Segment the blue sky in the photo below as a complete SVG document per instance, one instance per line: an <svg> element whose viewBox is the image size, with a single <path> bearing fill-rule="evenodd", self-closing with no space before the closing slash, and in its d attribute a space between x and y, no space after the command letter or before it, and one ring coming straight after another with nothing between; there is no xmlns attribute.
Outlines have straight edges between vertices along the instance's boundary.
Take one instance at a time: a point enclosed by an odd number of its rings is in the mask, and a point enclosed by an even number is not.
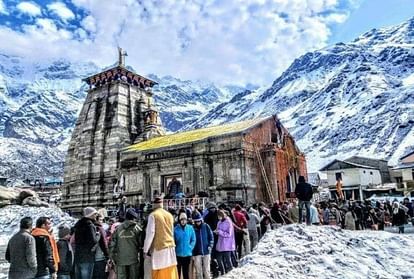
<svg viewBox="0 0 414 279"><path fill-rule="evenodd" d="M171 75L179 78L208 80L222 84L228 83L268 85L286 69L294 59L307 52L341 41L349 41L371 28L397 24L414 15L414 0L138 0L32 0L28 1L0 0L0 53L22 56L29 61L42 61L63 58L73 61L92 61L101 66L106 66L115 62L118 44L128 51L127 63L143 74Z"/></svg>
<svg viewBox="0 0 414 279"><path fill-rule="evenodd" d="M329 44L343 41L344 42L350 41L361 34L373 28L378 28L398 24L407 19L414 17L414 0L364 0L366 1L361 1L357 8L350 11L349 17L347 19L344 23L334 26L331 31L332 35L329 40Z"/></svg>

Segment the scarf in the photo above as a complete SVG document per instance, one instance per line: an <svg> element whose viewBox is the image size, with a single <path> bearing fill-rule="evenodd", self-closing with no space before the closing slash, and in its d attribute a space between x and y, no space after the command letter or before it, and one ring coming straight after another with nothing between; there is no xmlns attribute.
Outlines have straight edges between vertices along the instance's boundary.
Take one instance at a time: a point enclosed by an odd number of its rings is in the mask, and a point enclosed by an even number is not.
<svg viewBox="0 0 414 279"><path fill-rule="evenodd" d="M53 236L49 234L50 233L46 230L41 228L34 228L32 231L32 235L35 236L47 236L51 245L54 263L55 270L57 271L58 269L58 264L60 261L57 245L57 244Z"/></svg>

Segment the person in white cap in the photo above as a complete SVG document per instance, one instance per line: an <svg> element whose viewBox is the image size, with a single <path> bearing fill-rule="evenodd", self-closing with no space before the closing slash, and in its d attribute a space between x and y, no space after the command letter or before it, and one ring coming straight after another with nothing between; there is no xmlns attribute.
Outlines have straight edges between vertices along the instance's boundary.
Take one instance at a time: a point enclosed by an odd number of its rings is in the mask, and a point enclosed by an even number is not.
<svg viewBox="0 0 414 279"><path fill-rule="evenodd" d="M152 258L152 279L178 279L177 264L175 249L175 244L173 232L174 230L174 218L169 212L163 209L163 200L160 198L155 198L153 205L154 211L149 215L143 251L146 256Z"/></svg>
<svg viewBox="0 0 414 279"><path fill-rule="evenodd" d="M75 279L90 279L92 278L95 260L95 251L94 246L98 243L99 237L99 233L97 233L96 228L93 222L95 220L98 213L96 209L92 207L86 207L83 211L84 217L79 220L75 225Z"/></svg>

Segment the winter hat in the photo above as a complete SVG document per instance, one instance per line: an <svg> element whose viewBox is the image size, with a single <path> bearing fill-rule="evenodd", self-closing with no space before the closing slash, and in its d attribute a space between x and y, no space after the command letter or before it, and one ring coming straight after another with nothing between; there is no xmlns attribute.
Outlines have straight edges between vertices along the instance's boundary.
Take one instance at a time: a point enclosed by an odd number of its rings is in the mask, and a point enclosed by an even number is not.
<svg viewBox="0 0 414 279"><path fill-rule="evenodd" d="M183 219L187 220L187 216L186 213L183 212L179 214L179 219L177 220L181 221Z"/></svg>
<svg viewBox="0 0 414 279"><path fill-rule="evenodd" d="M65 224L58 226L58 238L61 239L62 239L71 233L71 228L67 225L63 225Z"/></svg>
<svg viewBox="0 0 414 279"><path fill-rule="evenodd" d="M92 207L87 207L83 209L83 213L84 217L90 218L91 217L95 214L98 213L96 209Z"/></svg>
<svg viewBox="0 0 414 279"><path fill-rule="evenodd" d="M163 199L161 197L157 197L155 198L153 203L155 204L159 204L163 203Z"/></svg>
<svg viewBox="0 0 414 279"><path fill-rule="evenodd" d="M126 211L125 219L126 218L128 220L133 220L138 218L138 216L134 209L130 208Z"/></svg>
<svg viewBox="0 0 414 279"><path fill-rule="evenodd" d="M208 209L213 208L217 208L217 207L216 203L212 202L207 202L206 205L207 210Z"/></svg>
<svg viewBox="0 0 414 279"><path fill-rule="evenodd" d="M193 217L193 221L195 222L199 221L203 221L202 217L200 213L196 212Z"/></svg>

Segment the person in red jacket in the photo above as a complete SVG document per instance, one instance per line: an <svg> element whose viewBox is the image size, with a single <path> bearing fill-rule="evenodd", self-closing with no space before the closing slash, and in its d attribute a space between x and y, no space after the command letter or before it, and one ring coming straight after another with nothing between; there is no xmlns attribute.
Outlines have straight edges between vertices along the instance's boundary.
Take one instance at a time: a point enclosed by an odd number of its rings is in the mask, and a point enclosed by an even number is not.
<svg viewBox="0 0 414 279"><path fill-rule="evenodd" d="M233 215L235 224L235 237L236 247L239 259L241 258L242 254L243 241L247 226L247 220L244 214L240 205L236 205L233 211Z"/></svg>

